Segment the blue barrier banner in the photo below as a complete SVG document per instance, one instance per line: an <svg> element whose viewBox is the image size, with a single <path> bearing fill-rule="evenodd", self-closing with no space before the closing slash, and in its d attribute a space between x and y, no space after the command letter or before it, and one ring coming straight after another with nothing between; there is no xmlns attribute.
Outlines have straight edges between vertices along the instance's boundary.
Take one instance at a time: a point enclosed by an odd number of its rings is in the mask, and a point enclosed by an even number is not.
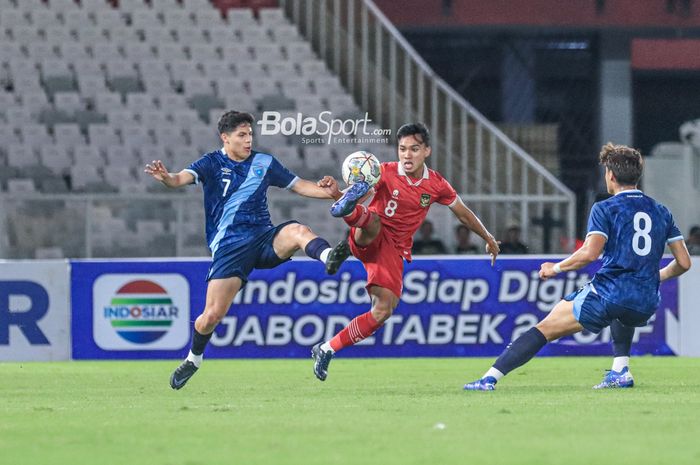
<svg viewBox="0 0 700 465"><path fill-rule="evenodd" d="M405 267L403 297L394 315L374 336L342 352L343 357L476 356L497 356L510 341L542 319L561 298L589 281L600 263L541 282L537 274L541 263L552 258L499 258L494 269L485 258L440 257L416 260ZM72 266L73 332L73 359L184 357L188 351L192 324L204 307L208 261L139 262L73 261ZM336 276L327 276L319 263L304 259L295 260L271 270L255 270L247 285L237 296L228 314L217 328L206 351L208 358L258 358L309 357L309 349L313 344L330 338L353 318L371 308L365 286L366 272L359 261L349 260ZM637 329L633 354L674 354L677 343L678 293L677 280L662 283L660 308L646 327ZM611 355L610 333L607 329L597 335L584 332L549 344L541 351L540 355Z"/></svg>

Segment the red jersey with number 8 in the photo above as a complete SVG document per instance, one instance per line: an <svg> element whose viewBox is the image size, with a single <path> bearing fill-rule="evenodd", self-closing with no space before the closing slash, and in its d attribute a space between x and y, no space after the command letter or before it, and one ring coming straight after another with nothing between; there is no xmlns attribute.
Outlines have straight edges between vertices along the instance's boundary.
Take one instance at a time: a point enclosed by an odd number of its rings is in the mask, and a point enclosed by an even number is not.
<svg viewBox="0 0 700 465"><path fill-rule="evenodd" d="M423 222L431 205L436 202L443 205L452 206L458 201L456 190L439 173L425 166L423 176L418 179L409 177L398 162L381 163L381 179L374 187L375 194L370 203L368 210L375 212L380 217L383 230L389 235L395 244L401 256L410 261L414 234Z"/></svg>

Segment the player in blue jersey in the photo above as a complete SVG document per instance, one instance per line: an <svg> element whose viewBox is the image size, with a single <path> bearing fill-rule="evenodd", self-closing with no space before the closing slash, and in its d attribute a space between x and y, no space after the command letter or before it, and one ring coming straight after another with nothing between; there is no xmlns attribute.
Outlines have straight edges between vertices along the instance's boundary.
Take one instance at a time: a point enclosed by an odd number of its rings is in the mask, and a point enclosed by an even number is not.
<svg viewBox="0 0 700 465"><path fill-rule="evenodd" d="M200 366L204 349L217 325L226 314L237 292L246 284L249 273L255 268L272 268L288 260L297 250L302 249L307 255L325 263L327 273L334 274L345 257L338 257L331 253L331 248L327 241L314 234L309 227L290 220L277 226L272 225L267 203L267 187L272 186L288 189L305 197L324 199L335 199L341 196L334 178L326 177L317 184L299 178L285 168L272 155L252 150L254 116L247 113L228 111L219 119L218 129L223 145L222 149L206 154L179 173L169 173L161 161L155 159L144 171L168 187L174 188L192 184L203 184L207 241L213 257L207 278L208 284L204 311L195 321L191 349L188 356L171 376L170 384L173 389L181 389Z"/></svg>
<svg viewBox="0 0 700 465"><path fill-rule="evenodd" d="M509 345L482 378L464 386L464 390L493 390L499 379L531 359L547 342L585 330L597 333L612 323L628 329L645 325L659 304L659 285L661 281L681 275L691 267L690 258L683 238L668 209L637 189L643 170L643 161L639 151L625 146L608 143L602 149L599 159L601 165L605 167L605 178L607 189L612 198L593 204L588 223L588 231L584 245L570 256L558 263L544 262L539 273L541 279L548 279L560 273L579 269L594 261L603 253L602 265L588 284L561 300L544 319ZM625 367L609 376L597 387L611 387L618 378L620 386L628 381L629 368ZM659 271L659 264L667 244L675 259ZM631 341L633 330L622 337Z"/></svg>

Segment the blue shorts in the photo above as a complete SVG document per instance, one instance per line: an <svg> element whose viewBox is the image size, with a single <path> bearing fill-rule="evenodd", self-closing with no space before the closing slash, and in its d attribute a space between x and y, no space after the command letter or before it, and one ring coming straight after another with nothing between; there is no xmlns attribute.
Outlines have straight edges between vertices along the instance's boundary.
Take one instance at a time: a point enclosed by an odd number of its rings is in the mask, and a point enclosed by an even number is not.
<svg viewBox="0 0 700 465"><path fill-rule="evenodd" d="M247 282L248 276L254 268L262 269L275 267L291 259L278 257L274 250L273 245L274 238L281 229L289 224L298 223L297 221L288 221L277 226L271 227L258 236L247 242L238 242L220 247L215 253L206 280L231 278L237 275L243 282L243 287Z"/></svg>
<svg viewBox="0 0 700 465"><path fill-rule="evenodd" d="M596 334L606 327L610 325L613 320L619 320L623 325L633 327L645 326L653 314L647 314L624 307L608 301L597 294L590 282L580 289L564 297L565 301L573 301L573 312L576 319L586 330Z"/></svg>

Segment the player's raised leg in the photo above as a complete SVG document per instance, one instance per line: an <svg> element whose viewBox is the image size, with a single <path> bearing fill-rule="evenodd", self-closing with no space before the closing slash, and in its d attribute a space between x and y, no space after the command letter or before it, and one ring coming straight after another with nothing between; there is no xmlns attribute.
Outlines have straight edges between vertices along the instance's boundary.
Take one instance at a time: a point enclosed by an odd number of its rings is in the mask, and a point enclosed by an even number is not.
<svg viewBox="0 0 700 465"><path fill-rule="evenodd" d="M372 301L372 306L370 311L356 317L343 329L327 342L317 344L312 349L312 356L314 360L314 373L319 380L324 381L327 377L330 362L336 352L360 342L375 333L393 313L399 301L399 297L391 290L377 286L371 286L369 291Z"/></svg>
<svg viewBox="0 0 700 465"><path fill-rule="evenodd" d="M502 377L531 360L547 342L581 331L583 327L577 320L573 313L574 301L561 300L552 310L547 317L509 344L490 369L478 380L464 385L464 390L494 390L496 384Z"/></svg>
<svg viewBox="0 0 700 465"><path fill-rule="evenodd" d="M619 388L630 388L634 386L634 380L629 368L629 362L632 343L635 331L634 327L627 326L615 318L611 323L610 327L613 346L614 356L612 367L605 375L603 381L592 388L596 389Z"/></svg>
<svg viewBox="0 0 700 465"><path fill-rule="evenodd" d="M297 223L291 223L283 227L275 236L273 243L273 248L276 255L281 259L285 260L293 255L298 250L304 250L307 256L315 259L326 265L329 263L329 259L332 249L328 241L314 233L309 226ZM337 264L337 268L348 256L344 256L341 261L336 255L333 260Z"/></svg>
<svg viewBox="0 0 700 465"><path fill-rule="evenodd" d="M171 376L170 384L173 389L181 389L199 368L202 362L204 349L209 341L215 328L226 314L236 294L242 286L242 281L238 276L222 279L211 279L208 284L205 307L204 311L195 321L191 348L187 357Z"/></svg>

